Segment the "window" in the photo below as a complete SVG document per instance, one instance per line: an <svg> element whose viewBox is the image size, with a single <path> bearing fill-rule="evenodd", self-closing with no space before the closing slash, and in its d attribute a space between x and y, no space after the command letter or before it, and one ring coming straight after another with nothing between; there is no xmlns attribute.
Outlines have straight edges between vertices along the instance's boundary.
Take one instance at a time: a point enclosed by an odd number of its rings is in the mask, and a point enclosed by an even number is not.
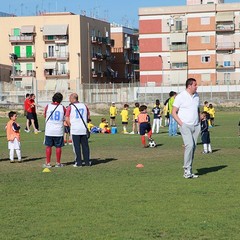
<svg viewBox="0 0 240 240"><path fill-rule="evenodd" d="M201 81L206 82L207 81L211 81L211 74L207 73L205 73L201 75Z"/></svg>
<svg viewBox="0 0 240 240"><path fill-rule="evenodd" d="M181 30L182 30L182 20L176 20L175 24L176 26L175 30L176 28L176 31Z"/></svg>
<svg viewBox="0 0 240 240"><path fill-rule="evenodd" d="M60 66L60 73L62 74L66 74L66 63L61 63Z"/></svg>
<svg viewBox="0 0 240 240"><path fill-rule="evenodd" d="M201 25L209 25L210 23L210 17L202 17L201 20Z"/></svg>
<svg viewBox="0 0 240 240"><path fill-rule="evenodd" d="M201 62L203 63L207 63L210 62L210 56L208 55L203 55L201 58Z"/></svg>
<svg viewBox="0 0 240 240"><path fill-rule="evenodd" d="M201 39L201 43L204 43L202 44L206 43L210 43L210 36L202 36Z"/></svg>
<svg viewBox="0 0 240 240"><path fill-rule="evenodd" d="M50 57L54 57L54 46L48 46L48 56Z"/></svg>
<svg viewBox="0 0 240 240"><path fill-rule="evenodd" d="M20 36L20 28L14 28L13 31L13 35L16 36Z"/></svg>
<svg viewBox="0 0 240 240"><path fill-rule="evenodd" d="M230 76L231 78L230 73L224 73L224 84L229 84L230 80Z"/></svg>

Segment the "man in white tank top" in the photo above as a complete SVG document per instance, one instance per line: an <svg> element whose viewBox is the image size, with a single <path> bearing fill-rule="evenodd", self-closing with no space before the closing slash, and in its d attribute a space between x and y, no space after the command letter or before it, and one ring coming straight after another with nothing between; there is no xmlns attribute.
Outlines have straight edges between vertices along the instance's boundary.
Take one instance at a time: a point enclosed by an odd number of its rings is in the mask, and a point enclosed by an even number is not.
<svg viewBox="0 0 240 240"><path fill-rule="evenodd" d="M76 93L72 93L69 98L70 104L68 108L67 107L66 117L66 121L71 128L72 141L73 145L73 150L75 154L75 162L74 167L81 167L82 165L82 156L83 154L83 159L85 163L85 166L89 166L91 165L90 158L90 152L87 135L87 130L85 124L86 126L89 118L90 120L90 115L88 107L84 104L79 102L78 100L78 96Z"/></svg>
<svg viewBox="0 0 240 240"><path fill-rule="evenodd" d="M52 98L52 103L47 105L45 108L45 113L44 115L46 119L45 128L45 140L44 142L46 146L46 163L42 166L45 168L51 168L50 159L51 161L52 147L55 146L56 148L56 156L57 162L55 166L56 167L62 167L61 161L61 154L62 148L64 145L64 137L63 139L64 131L64 124L63 124L66 111L65 107L64 106L60 104L62 102L63 96L61 93L55 93L53 97Z"/></svg>

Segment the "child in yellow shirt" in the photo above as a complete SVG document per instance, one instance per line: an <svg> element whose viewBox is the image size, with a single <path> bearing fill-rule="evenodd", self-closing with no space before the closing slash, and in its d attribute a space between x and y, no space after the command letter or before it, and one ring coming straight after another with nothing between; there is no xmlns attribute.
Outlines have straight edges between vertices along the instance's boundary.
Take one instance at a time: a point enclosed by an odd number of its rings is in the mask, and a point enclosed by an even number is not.
<svg viewBox="0 0 240 240"><path fill-rule="evenodd" d="M128 110L129 106L128 104L124 104L124 108L121 112L120 114L122 117L122 121L123 133L126 134L128 133L127 130L129 116L128 118Z"/></svg>

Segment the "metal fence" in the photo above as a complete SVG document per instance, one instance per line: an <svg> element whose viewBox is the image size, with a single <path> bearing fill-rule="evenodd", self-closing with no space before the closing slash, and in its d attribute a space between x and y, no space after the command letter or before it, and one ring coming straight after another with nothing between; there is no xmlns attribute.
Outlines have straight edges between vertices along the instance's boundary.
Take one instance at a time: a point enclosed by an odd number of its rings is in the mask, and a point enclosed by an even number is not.
<svg viewBox="0 0 240 240"><path fill-rule="evenodd" d="M34 93L36 96L36 100L38 104L44 106L51 101L52 97L55 92L60 92L63 94L64 98L63 102L68 102L69 96L77 87L80 100L88 104L93 104L97 105L102 104L108 104L113 101L120 104L137 102L149 104L155 102L156 98L163 102L168 98L169 91L174 91L179 92L185 89L185 85L163 86L141 86L137 83L119 83L85 84L77 85L77 80L37 80L33 79L31 84L24 86L19 86L12 83L0 82L0 104L22 104L24 101L26 93ZM202 102L206 100L219 104L226 102L233 102L239 105L240 93L240 84L232 85L197 86Z"/></svg>

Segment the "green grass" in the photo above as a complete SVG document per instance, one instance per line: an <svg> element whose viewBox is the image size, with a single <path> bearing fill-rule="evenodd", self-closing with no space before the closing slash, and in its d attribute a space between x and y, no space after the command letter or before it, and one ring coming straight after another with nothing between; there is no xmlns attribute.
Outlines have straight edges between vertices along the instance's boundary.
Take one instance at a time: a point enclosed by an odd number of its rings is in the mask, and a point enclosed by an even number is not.
<svg viewBox="0 0 240 240"><path fill-rule="evenodd" d="M1 196L0 207L0 222L1 226L0 239L49 239L134 240L171 239L175 240L198 239L204 240L221 239L240 239L239 227L240 217L239 201L240 197L239 182L240 154L238 131L239 112L222 112L218 114L215 122L217 126L211 129L211 135L213 154L202 155L202 145L198 144L193 169L201 177L197 179L186 179L182 177L183 154L182 141L181 137L168 137L166 128L161 129L161 133L153 136L158 145L155 149L142 149L139 135L127 135L119 134L111 135L95 134L90 137L91 158L94 164L91 168L74 168L70 165L74 157L71 145L63 148L62 162L69 165L60 169L51 169L51 173L43 173L42 165L45 160L45 149L43 144L44 132L37 135L21 132L21 138L23 163L9 164L7 145L4 129L7 118L0 119L0 192ZM101 117L92 117L93 123L99 123ZM138 170L135 166L139 163L144 164L144 168ZM18 118L23 127L26 119ZM53 150L52 163L55 164L55 152ZM43 119L40 117L40 125L43 126Z"/></svg>

